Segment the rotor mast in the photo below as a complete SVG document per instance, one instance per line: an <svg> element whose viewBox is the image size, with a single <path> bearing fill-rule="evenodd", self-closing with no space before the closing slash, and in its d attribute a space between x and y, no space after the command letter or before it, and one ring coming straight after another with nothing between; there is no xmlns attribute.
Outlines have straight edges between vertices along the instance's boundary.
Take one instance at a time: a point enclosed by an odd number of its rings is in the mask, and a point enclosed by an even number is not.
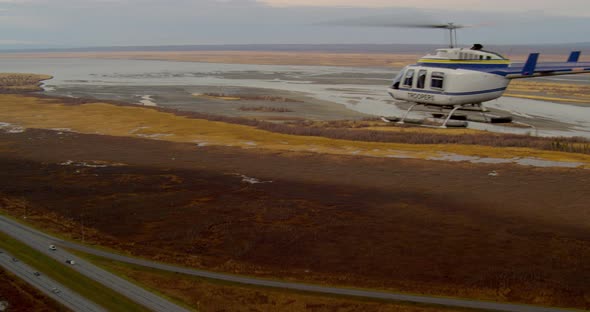
<svg viewBox="0 0 590 312"><path fill-rule="evenodd" d="M459 28L463 28L465 26L456 25L453 23L449 23L446 25L444 25L440 28L445 28L449 30L449 48L453 48L457 46L457 31L455 31Z"/></svg>
<svg viewBox="0 0 590 312"><path fill-rule="evenodd" d="M430 28L447 29L449 32L449 48L453 48L457 47L458 43L457 36L457 29L468 27L471 27L469 26L456 24L451 22L445 24L427 25L422 26L425 27Z"/></svg>

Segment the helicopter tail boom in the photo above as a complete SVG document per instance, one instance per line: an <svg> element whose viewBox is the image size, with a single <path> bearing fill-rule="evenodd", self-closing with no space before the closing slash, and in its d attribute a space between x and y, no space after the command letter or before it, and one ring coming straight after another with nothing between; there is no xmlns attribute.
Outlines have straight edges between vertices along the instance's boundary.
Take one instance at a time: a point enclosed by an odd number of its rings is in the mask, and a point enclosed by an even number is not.
<svg viewBox="0 0 590 312"><path fill-rule="evenodd" d="M528 78L543 76L568 75L575 74L590 73L590 62L579 62L581 51L573 51L570 54L566 62L552 62L542 63L538 62L539 57L539 53L531 53L524 64L513 64L507 68L503 69L492 69L487 71L504 76L509 79Z"/></svg>

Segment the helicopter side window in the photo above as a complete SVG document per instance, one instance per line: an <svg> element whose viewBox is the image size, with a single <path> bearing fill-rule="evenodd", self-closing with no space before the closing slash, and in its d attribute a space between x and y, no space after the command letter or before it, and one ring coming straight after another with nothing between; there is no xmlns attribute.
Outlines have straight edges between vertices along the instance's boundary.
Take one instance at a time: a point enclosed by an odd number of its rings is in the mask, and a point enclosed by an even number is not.
<svg viewBox="0 0 590 312"><path fill-rule="evenodd" d="M418 72L417 81L417 85L416 87L420 89L424 89L425 85L427 71L425 70L421 70Z"/></svg>
<svg viewBox="0 0 590 312"><path fill-rule="evenodd" d="M411 87L413 83L414 73L415 72L413 69L409 69L408 71L407 69L405 76L403 85L409 87Z"/></svg>
<svg viewBox="0 0 590 312"><path fill-rule="evenodd" d="M444 88L444 73L440 72L433 72L431 76L431 87L432 89L436 89L443 90Z"/></svg>

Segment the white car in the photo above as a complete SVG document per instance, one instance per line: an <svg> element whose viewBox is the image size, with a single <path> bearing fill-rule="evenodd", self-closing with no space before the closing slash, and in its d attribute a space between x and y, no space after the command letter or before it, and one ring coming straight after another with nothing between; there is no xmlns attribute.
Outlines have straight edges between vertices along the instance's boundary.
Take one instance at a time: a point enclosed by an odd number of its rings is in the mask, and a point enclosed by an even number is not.
<svg viewBox="0 0 590 312"><path fill-rule="evenodd" d="M55 251L56 250L57 250L56 246L52 244L50 245L49 246L49 250Z"/></svg>

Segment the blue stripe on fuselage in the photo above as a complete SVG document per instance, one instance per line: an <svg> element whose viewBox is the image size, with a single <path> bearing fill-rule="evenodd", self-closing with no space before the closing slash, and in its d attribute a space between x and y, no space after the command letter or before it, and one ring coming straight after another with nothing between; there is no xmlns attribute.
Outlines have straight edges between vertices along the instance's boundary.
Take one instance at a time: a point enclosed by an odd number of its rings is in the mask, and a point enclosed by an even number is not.
<svg viewBox="0 0 590 312"><path fill-rule="evenodd" d="M418 62L417 64L409 66L419 66L439 68L457 69L470 70L497 75L505 77L509 75L521 75L525 64L517 63L509 64L484 64L452 63L454 62L440 63ZM530 76L540 75L541 76L559 75L571 73L574 74L586 72L590 72L590 62L580 62L576 63L572 62L568 63L558 62L550 62L548 63L538 63L534 71Z"/></svg>
<svg viewBox="0 0 590 312"><path fill-rule="evenodd" d="M476 91L462 92L452 92L436 91L420 89L413 89L399 88L399 90L411 92L421 93L434 94L438 94L454 96L460 96L473 95L489 93L497 92L506 90L506 87L502 88L498 88L485 90Z"/></svg>

